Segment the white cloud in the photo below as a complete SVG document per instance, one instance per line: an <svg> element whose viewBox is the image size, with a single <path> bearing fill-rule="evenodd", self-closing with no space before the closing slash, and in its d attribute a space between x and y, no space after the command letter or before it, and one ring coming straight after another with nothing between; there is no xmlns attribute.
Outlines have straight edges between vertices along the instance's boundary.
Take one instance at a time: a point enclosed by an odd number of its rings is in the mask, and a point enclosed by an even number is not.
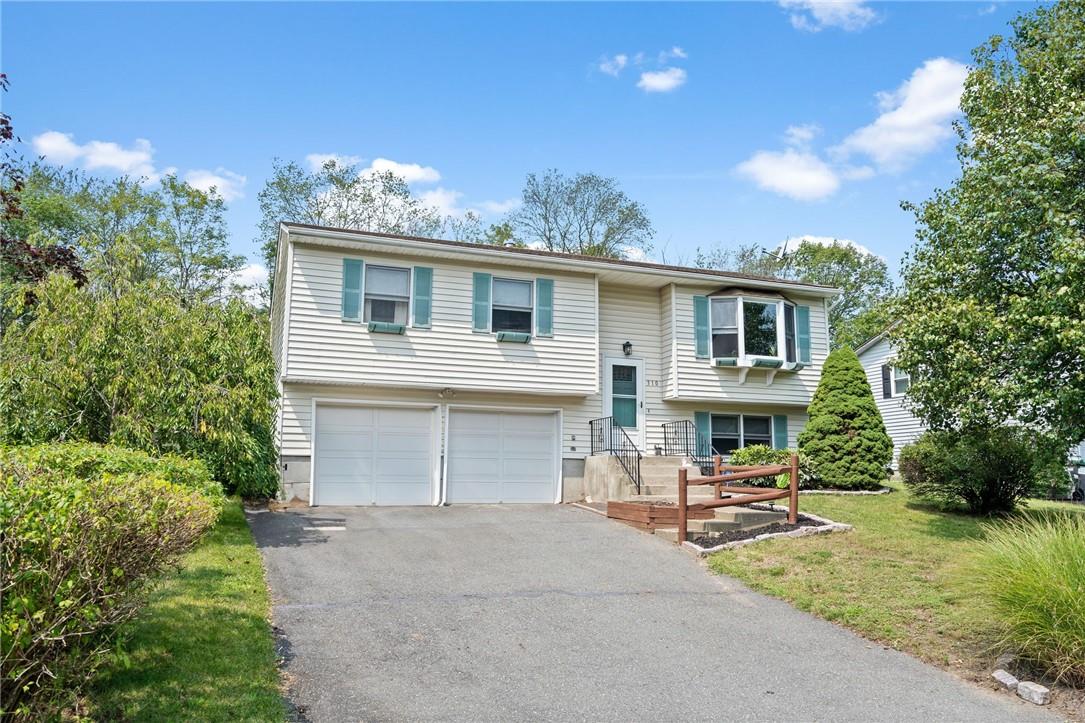
<svg viewBox="0 0 1085 723"><path fill-rule="evenodd" d="M437 187L437 188L425 191L418 196L422 202L437 209L442 216L461 216L467 211L459 206L459 201L464 194L454 190Z"/></svg>
<svg viewBox="0 0 1085 723"><path fill-rule="evenodd" d="M502 215L510 212L520 207L522 203L521 198L511 198L503 201L486 200L478 204L478 209L487 214L494 215Z"/></svg>
<svg viewBox="0 0 1085 723"><path fill-rule="evenodd" d="M882 170L900 171L919 156L932 150L952 134L951 120L959 113L959 103L968 70L965 65L947 58L936 58L927 61L913 72L912 76L893 92L877 94L881 115L872 123L855 131L831 151L841 158L847 158L850 154L859 153L870 157Z"/></svg>
<svg viewBox="0 0 1085 723"><path fill-rule="evenodd" d="M993 13L998 10L997 4L993 3L989 5L980 9L977 14L981 15L988 15Z"/></svg>
<svg viewBox="0 0 1085 723"><path fill-rule="evenodd" d="M837 27L847 31L857 31L866 27L878 19L875 11L866 5L864 0L779 0L780 6L789 11L789 20L794 28L810 32L817 32L828 27Z"/></svg>
<svg viewBox="0 0 1085 723"><path fill-rule="evenodd" d="M268 276L268 270L262 263L249 263L237 271L229 280L229 285L244 299L254 305L259 305L262 301L262 291L267 282Z"/></svg>
<svg viewBox="0 0 1085 723"><path fill-rule="evenodd" d="M658 56L658 60L659 64L664 64L668 62L672 59L684 59L688 58L688 55L684 49L678 46L674 46L669 50L661 51Z"/></svg>
<svg viewBox="0 0 1085 723"><path fill-rule="evenodd" d="M778 253L795 251L803 243L811 243L826 246L832 246L835 244L851 247L863 254L871 256L876 256L868 248L852 240L826 236L806 235L790 237L776 247L774 251Z"/></svg>
<svg viewBox="0 0 1085 723"><path fill-rule="evenodd" d="M782 152L760 151L736 167L739 174L751 180L759 187L802 201L818 200L829 196L837 190L840 184L840 179L830 166L814 154L793 149L788 149Z"/></svg>
<svg viewBox="0 0 1085 723"><path fill-rule="evenodd" d="M373 160L370 166L364 171L365 173L392 172L409 183L435 183L441 179L440 173L432 167L411 163L402 163L384 158L378 158Z"/></svg>
<svg viewBox="0 0 1085 723"><path fill-rule="evenodd" d="M213 188L224 201L228 202L244 197L243 189L247 182L247 178L222 167L217 167L214 171L199 169L189 170L184 176L184 181L193 187L206 193Z"/></svg>
<svg viewBox="0 0 1085 723"><path fill-rule="evenodd" d="M155 173L153 162L154 148L147 139L136 139L131 148L125 148L117 143L93 140L83 144L76 143L73 135L52 131L47 131L31 139L36 153L42 156L51 163L59 165L78 163L87 170L109 170L137 177L144 177L152 181L157 180L160 175Z"/></svg>
<svg viewBox="0 0 1085 723"><path fill-rule="evenodd" d="M796 147L803 148L808 147L815 137L820 134L822 129L815 124L790 125L785 131L785 142L789 145Z"/></svg>
<svg viewBox="0 0 1085 723"><path fill-rule="evenodd" d="M649 256L647 252L640 248L631 246L624 246L619 249L623 259L631 261L656 263L655 259Z"/></svg>
<svg viewBox="0 0 1085 723"><path fill-rule="evenodd" d="M311 171L316 172L320 171L327 162L334 161L337 165L344 166L352 166L361 163L363 159L361 157L353 155L344 155L332 153L313 153L306 155L305 159Z"/></svg>
<svg viewBox="0 0 1085 723"><path fill-rule="evenodd" d="M647 71L642 73L636 86L647 92L670 92L682 86L687 81L687 72L682 68L670 67L659 71Z"/></svg>
<svg viewBox="0 0 1085 723"><path fill-rule="evenodd" d="M609 58L605 56L601 59L598 65L598 69L604 73L616 77L620 74L621 70L625 68L628 63L629 57L625 54L617 54Z"/></svg>

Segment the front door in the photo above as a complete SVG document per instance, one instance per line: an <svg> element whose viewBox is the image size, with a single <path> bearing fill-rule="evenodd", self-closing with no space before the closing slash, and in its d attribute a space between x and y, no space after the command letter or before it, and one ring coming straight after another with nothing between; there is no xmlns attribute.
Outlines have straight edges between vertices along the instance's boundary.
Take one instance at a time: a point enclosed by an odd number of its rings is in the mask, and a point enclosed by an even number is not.
<svg viewBox="0 0 1085 723"><path fill-rule="evenodd" d="M639 449L644 451L645 428L644 399L644 360L626 357L604 359L605 390L604 401L604 415L613 417L614 425L622 427Z"/></svg>

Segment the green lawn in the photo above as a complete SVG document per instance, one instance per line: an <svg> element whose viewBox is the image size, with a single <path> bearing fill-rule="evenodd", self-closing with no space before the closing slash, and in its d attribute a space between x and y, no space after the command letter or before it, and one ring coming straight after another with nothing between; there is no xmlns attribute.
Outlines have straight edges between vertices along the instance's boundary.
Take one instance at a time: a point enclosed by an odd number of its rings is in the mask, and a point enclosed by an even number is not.
<svg viewBox="0 0 1085 723"><path fill-rule="evenodd" d="M851 628L868 638L915 655L931 663L978 675L999 651L990 650L991 629L981 601L969 588L964 575L984 532L977 517L941 512L914 499L900 487L893 494L878 496L801 495L800 509L856 526L851 532L771 541L722 552L708 558L713 570L741 579L756 590L785 599L801 609ZM1030 500L1028 508L1032 513L1045 510L1069 509L1069 505Z"/></svg>
<svg viewBox="0 0 1085 723"><path fill-rule="evenodd" d="M273 638L268 622L269 600L260 558L238 502L230 501L213 531L184 561L180 570L169 575L151 594L148 606L124 629L123 648L129 659L128 665L108 668L98 677L88 699L91 718L137 721L283 721L285 713L280 693Z"/></svg>

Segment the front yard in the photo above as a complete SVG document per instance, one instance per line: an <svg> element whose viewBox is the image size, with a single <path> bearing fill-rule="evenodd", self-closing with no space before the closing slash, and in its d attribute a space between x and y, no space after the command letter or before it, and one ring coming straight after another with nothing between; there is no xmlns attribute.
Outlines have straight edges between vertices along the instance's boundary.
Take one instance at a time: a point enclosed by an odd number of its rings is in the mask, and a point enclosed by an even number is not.
<svg viewBox="0 0 1085 723"><path fill-rule="evenodd" d="M181 568L157 585L145 609L124 629L123 648L128 654L127 664L119 663L103 671L90 692L88 704L92 719L139 721L236 721L240 720L283 721L285 714L279 687L274 643L268 623L269 601L261 560L239 503L231 499L214 529L184 560Z"/></svg>
<svg viewBox="0 0 1085 723"><path fill-rule="evenodd" d="M942 512L923 503L898 486L892 494L876 496L801 495L799 509L856 526L847 534L770 541L719 553L708 558L712 570L739 578L754 589L786 600L799 608L852 629L870 639L914 655L927 662L954 670L969 679L984 680L1000 650L990 648L992 628L981 597L966 582L966 570L984 534L980 518ZM1027 513L1070 508L1066 504L1032 500Z"/></svg>

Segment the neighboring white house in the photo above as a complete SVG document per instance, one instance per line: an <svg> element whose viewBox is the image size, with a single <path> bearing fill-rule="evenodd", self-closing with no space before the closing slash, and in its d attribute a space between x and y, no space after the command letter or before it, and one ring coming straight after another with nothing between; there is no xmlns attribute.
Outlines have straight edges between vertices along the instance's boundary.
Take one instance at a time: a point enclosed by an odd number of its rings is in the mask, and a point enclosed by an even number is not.
<svg viewBox="0 0 1085 723"><path fill-rule="evenodd" d="M585 458L592 454L592 435L609 423L643 454L683 454L661 425L676 422L722 453L752 443L794 447L828 350L827 303L838 291L822 286L699 269L283 223L280 227L272 306L272 340L281 393L278 427L283 494L319 504L435 504L465 502L553 502L579 498Z"/></svg>
<svg viewBox="0 0 1085 723"><path fill-rule="evenodd" d="M924 422L911 413L906 397L910 384L909 374L893 366L895 353L889 340L887 329L858 347L856 353L863 367L888 433L893 441L893 466L895 470L900 450L920 436L927 428ZM1085 458L1085 441L1070 450L1069 457Z"/></svg>
<svg viewBox="0 0 1085 723"><path fill-rule="evenodd" d="M865 371L887 431L893 442L893 466L895 470L900 450L920 436L926 429L925 423L910 412L906 397L910 384L910 379L907 373L893 366L894 352L887 335L887 330L870 339L855 350Z"/></svg>

